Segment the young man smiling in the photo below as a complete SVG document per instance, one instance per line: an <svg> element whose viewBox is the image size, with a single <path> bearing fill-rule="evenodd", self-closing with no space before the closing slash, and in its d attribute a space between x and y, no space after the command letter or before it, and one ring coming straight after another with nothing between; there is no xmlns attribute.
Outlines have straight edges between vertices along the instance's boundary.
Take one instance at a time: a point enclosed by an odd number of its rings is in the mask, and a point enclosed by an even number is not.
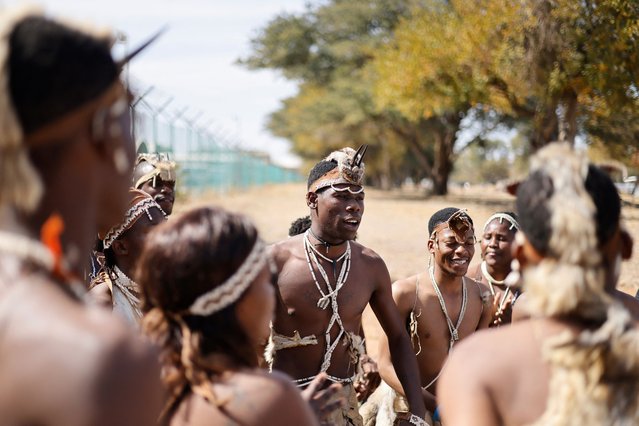
<svg viewBox="0 0 639 426"><path fill-rule="evenodd" d="M332 381L342 383L349 394L349 404L330 421L332 425L361 425L362 421L357 409L357 402L352 384L362 350L362 342L359 336L362 314L366 306L370 304L388 337L394 366L407 395L412 413L412 424L424 424L425 409L419 386L417 365L407 335L392 299L389 273L383 260L373 251L354 241L364 210L364 190L362 184L364 169L362 161L364 150L345 149L334 152L310 171L306 201L310 209L311 228L302 234L272 245L272 253L279 268L278 299L270 349L266 354L273 367L291 375L299 386L307 385L319 372L326 372Z"/></svg>
<svg viewBox="0 0 639 426"><path fill-rule="evenodd" d="M424 401L434 420L438 419L435 386L441 370L450 352L458 341L483 328L487 328L492 318L489 289L465 276L474 253L476 240L472 221L465 211L454 207L449 207L436 212L429 220L428 252L430 257L428 270L394 283L392 292L403 322L407 326L417 358ZM401 385L397 378L396 370L391 362L387 340L383 335L380 343L379 370L384 382L370 398L370 403L380 408L366 407L367 416L377 416L376 425L392 425L396 415L401 418L406 406Z"/></svg>

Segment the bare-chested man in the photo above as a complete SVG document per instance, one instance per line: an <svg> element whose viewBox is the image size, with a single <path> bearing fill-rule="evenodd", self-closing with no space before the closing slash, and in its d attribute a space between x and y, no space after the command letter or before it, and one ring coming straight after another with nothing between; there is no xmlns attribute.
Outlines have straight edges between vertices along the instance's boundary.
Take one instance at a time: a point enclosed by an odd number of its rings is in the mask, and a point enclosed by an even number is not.
<svg viewBox="0 0 639 426"><path fill-rule="evenodd" d="M393 283L393 297L404 323L410 334L420 369L420 379L424 401L434 420L438 419L435 386L441 370L450 352L460 340L465 338L479 329L488 327L492 317L487 288L465 276L474 253L476 240L472 221L465 211L450 206L437 212L429 219L428 228L429 232L428 249L430 257L428 270L414 276ZM372 409L371 415L375 413L377 426L393 425L394 413L400 416L404 408L403 398L396 395L404 393L390 361L386 339L380 341L379 369L384 382L371 398L371 404L377 404L379 408Z"/></svg>
<svg viewBox="0 0 639 426"><path fill-rule="evenodd" d="M508 287L505 283L507 276L511 273L512 252L511 248L517 231L519 227L515 214L511 212L499 212L490 216L485 224L480 238L481 262L469 268L467 276L488 286L493 298L493 319L490 326L498 326L511 323L512 307L520 294L519 290Z"/></svg>
<svg viewBox="0 0 639 426"><path fill-rule="evenodd" d="M362 313L369 302L390 341L393 362L406 392L413 416L413 424L424 424L425 410L419 387L417 364L406 332L392 300L389 273L383 260L373 251L354 241L364 210L363 165L362 160L363 150L355 151L348 148L333 153L314 167L309 176L306 200L309 207L312 223L309 231L273 245L272 252L279 268L279 294L272 334L272 348L276 351L272 368L284 371L293 377L298 385L304 385L321 372L327 372L332 381L343 383L350 394L350 406L333 420L331 424L342 425L360 425L362 420L357 411L357 403L351 382L356 371L361 349L360 329Z"/></svg>
<svg viewBox="0 0 639 426"><path fill-rule="evenodd" d="M517 233L514 254L519 263L527 305L533 319L514 323L510 326L480 332L460 344L445 367L438 389L444 423L448 426L467 425L635 425L639 416L639 332L629 313L615 297L615 286L620 273L621 260L631 257L632 239L620 223L621 203L615 187L609 177L566 144L553 144L538 152L531 162L531 173L519 187L517 194L517 209L521 231Z"/></svg>
<svg viewBox="0 0 639 426"><path fill-rule="evenodd" d="M109 38L57 22L34 12L5 10L0 13L2 80L0 92L0 343L0 424L9 425L83 426L154 425L160 407L159 380L154 353L132 335L126 327L101 308L88 308L81 300L82 286L77 279L84 267L84 261L99 227L115 221L124 211L134 153L129 127L130 121L127 92L119 80L120 66L111 58Z"/></svg>

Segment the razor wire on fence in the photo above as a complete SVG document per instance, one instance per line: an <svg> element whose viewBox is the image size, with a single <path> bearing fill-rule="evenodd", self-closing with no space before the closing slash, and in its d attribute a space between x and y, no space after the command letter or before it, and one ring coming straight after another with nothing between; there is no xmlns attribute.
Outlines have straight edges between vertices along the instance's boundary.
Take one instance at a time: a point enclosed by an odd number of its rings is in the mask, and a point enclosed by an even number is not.
<svg viewBox="0 0 639 426"><path fill-rule="evenodd" d="M236 141L232 141L220 134L215 134L206 129L195 125L195 118L189 120L183 117L184 109L173 115L173 120L169 122L160 118L163 107L156 109L148 108L152 113L142 111L139 107L134 109L133 132L138 152L167 152L177 164L179 184L182 188L199 191L210 189L225 191L232 189L241 189L268 184L299 182L302 178L297 170L283 167L272 163L267 153L240 149ZM179 117L185 125L178 123Z"/></svg>

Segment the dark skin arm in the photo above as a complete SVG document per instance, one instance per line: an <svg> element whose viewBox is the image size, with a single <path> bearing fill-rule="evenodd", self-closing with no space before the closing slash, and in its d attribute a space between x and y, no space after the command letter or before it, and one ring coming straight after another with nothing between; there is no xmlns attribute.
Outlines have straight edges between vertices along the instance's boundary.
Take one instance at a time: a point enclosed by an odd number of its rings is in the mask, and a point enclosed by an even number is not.
<svg viewBox="0 0 639 426"><path fill-rule="evenodd" d="M415 296L415 282L413 278L409 281L405 280L395 283L392 287L392 296L395 302L403 324L405 324L413 307ZM385 335L380 338L379 365L380 374L386 383L399 393L404 394L403 388L393 367L391 360L389 349L389 343ZM432 413L437 406L436 396L427 390L421 389L422 397L426 408Z"/></svg>
<svg viewBox="0 0 639 426"><path fill-rule="evenodd" d="M478 295L481 299L483 308L477 330L485 329L489 327L493 319L494 312L492 308L494 302L489 290L488 287L481 283L476 282L476 288Z"/></svg>
<svg viewBox="0 0 639 426"><path fill-rule="evenodd" d="M407 333L404 328L401 316L393 300L389 273L382 260L378 259L375 265L374 276L378 277L376 289L370 298L370 305L383 329L388 340L391 358L394 369L401 384L410 407L411 412L421 418L425 418L426 410L421 391L419 368Z"/></svg>

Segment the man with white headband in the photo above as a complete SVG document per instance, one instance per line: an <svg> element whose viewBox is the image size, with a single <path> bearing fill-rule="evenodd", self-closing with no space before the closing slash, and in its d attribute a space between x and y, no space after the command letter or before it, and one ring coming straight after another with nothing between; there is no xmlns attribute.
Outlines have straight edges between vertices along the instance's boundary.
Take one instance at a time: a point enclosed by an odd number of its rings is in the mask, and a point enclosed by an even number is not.
<svg viewBox="0 0 639 426"><path fill-rule="evenodd" d="M429 253L428 270L393 283L393 297L411 340L419 367L419 376L425 405L436 425L439 420L438 400L436 394L436 384L446 360L458 343L479 329L487 328L491 320L490 295L486 287L465 276L475 250L474 246L476 242L472 220L465 210L449 206L434 213L428 221L429 238L427 247ZM363 408L368 417L374 418L376 426L392 426L396 418L402 418L407 408L403 390L391 361L385 339L383 336L380 343L379 368L383 382Z"/></svg>
<svg viewBox="0 0 639 426"><path fill-rule="evenodd" d="M299 386L306 386L318 373L325 372L332 381L342 383L349 394L349 406L332 420L331 425L362 425L362 420L358 413L356 396L352 384L363 349L360 333L362 313L369 302L390 341L393 362L409 399L411 414L409 424L424 424L425 410L419 387L417 366L410 342L392 299L389 273L383 260L373 251L354 241L364 210L364 145L357 152L349 147L332 153L311 170L308 181L307 204L310 209L311 226L307 231L272 246L272 254L278 266L278 301L272 334L272 342L266 354L274 369L283 371L293 377Z"/></svg>
<svg viewBox="0 0 639 426"><path fill-rule="evenodd" d="M175 197L176 171L176 165L174 161L170 160L168 153L153 153L151 154L143 153L138 154L133 173L133 182L132 187L140 190L152 196L160 206L167 217L172 214Z"/></svg>
<svg viewBox="0 0 639 426"><path fill-rule="evenodd" d="M585 154L576 152L567 144L556 143L543 148L531 160L530 174L518 187L516 204L520 230L516 235L514 255L519 264L516 273L520 274L531 318L508 326L477 333L459 345L447 364L438 387L444 425L525 425L561 426L570 425L634 425L639 417L639 328L614 292L622 262L632 255L632 239L621 223L621 202L613 182L602 170L589 163Z"/></svg>
<svg viewBox="0 0 639 426"><path fill-rule="evenodd" d="M483 228L483 232L480 238L481 258L481 263L469 268L467 276L474 279L478 282L485 284L489 289L493 298L493 318L491 326L500 326L511 322L513 306L520 294L520 289L508 287L505 282L511 270L512 255L511 250L515 235L519 228L515 213L509 212L499 212L492 215L486 222Z"/></svg>
<svg viewBox="0 0 639 426"><path fill-rule="evenodd" d="M104 310L84 304L84 287L80 282L85 259L99 228L117 220L125 211L134 151L130 130L129 94L118 78L124 62L115 62L110 51L113 39L109 33L93 31L85 24L77 27L49 18L34 10L10 10L4 7L0 13L0 328L0 421L4 425L91 426L124 425L155 425L160 403L158 369L153 352L121 323Z"/></svg>
<svg viewBox="0 0 639 426"><path fill-rule="evenodd" d="M90 294L98 301L111 309L130 324L137 328L142 315L140 298L141 290L133 278L137 261L141 253L145 237L152 228L166 221L163 211L150 195L138 190L131 189L129 193L131 197L129 207L121 221L109 229L102 237L105 262L103 269L90 284Z"/></svg>

